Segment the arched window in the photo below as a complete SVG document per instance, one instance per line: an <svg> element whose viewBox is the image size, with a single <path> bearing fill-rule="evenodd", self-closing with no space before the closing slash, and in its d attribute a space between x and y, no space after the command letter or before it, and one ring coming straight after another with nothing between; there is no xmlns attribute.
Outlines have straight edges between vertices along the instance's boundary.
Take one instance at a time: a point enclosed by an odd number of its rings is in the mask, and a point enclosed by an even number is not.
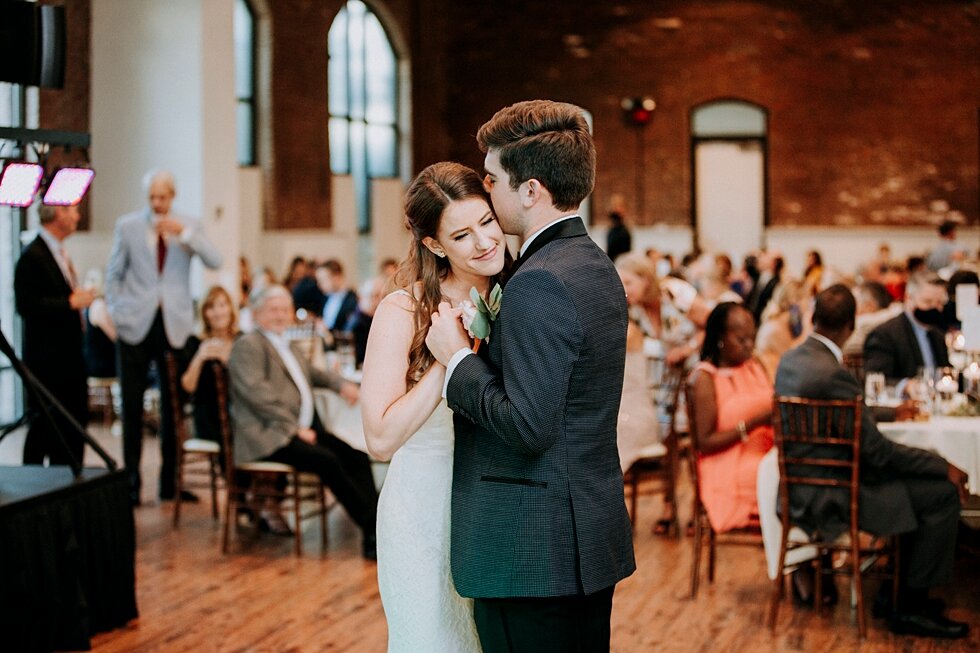
<svg viewBox="0 0 980 653"><path fill-rule="evenodd" d="M239 165L248 166L256 164L256 45L256 23L255 14L248 0L235 0L234 13L235 83L235 90L237 101L237 157Z"/></svg>
<svg viewBox="0 0 980 653"><path fill-rule="evenodd" d="M370 189L368 180L372 178L393 177L398 176L398 97L397 58L388 37L379 19L363 1L349 0L339 12L330 28L328 38L329 60L328 69L330 165L332 173L352 175L357 207L357 225L362 234L370 230Z"/></svg>

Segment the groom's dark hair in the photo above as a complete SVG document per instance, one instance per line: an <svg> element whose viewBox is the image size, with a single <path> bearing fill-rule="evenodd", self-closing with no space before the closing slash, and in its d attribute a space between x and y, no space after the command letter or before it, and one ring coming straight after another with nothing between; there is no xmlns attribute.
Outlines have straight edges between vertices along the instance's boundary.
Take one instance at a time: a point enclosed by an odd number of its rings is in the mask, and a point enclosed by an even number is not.
<svg viewBox="0 0 980 653"><path fill-rule="evenodd" d="M560 210L574 210L592 191L595 179L596 153L589 127L582 109L572 104L543 100L520 102L500 110L479 129L477 136L478 145L483 152L493 149L498 151L500 163L509 176L511 188L515 190L524 182L532 178L538 180L550 193L555 207Z"/></svg>

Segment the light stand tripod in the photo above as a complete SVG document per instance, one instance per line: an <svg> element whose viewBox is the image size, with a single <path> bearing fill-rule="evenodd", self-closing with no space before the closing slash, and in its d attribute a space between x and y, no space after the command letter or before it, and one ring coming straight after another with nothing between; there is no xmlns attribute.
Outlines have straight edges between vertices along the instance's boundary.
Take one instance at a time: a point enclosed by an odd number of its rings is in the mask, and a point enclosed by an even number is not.
<svg viewBox="0 0 980 653"><path fill-rule="evenodd" d="M75 478L80 478L82 473L82 461L76 460L70 450L63 434L52 414L53 407L99 456L105 463L110 471L117 470L117 464L98 443L88 434L86 430L30 371L17 355L4 335L0 330L0 350L10 361L12 366L22 380L25 388L54 432L65 452ZM13 425L0 434L0 440L17 426L31 420L26 414Z"/></svg>

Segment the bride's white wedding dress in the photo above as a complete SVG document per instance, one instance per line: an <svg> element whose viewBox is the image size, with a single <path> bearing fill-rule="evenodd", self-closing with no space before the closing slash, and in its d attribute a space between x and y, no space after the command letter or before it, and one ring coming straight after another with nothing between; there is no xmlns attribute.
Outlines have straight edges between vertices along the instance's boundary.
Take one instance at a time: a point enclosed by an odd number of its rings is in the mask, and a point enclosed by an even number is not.
<svg viewBox="0 0 980 653"><path fill-rule="evenodd" d="M388 651L412 653L425 652L468 653L481 651L473 619L472 600L461 598L455 590L450 573L449 541L454 439L453 415L443 399L420 429L393 455L383 484L378 506L377 538L379 586L388 628Z"/></svg>

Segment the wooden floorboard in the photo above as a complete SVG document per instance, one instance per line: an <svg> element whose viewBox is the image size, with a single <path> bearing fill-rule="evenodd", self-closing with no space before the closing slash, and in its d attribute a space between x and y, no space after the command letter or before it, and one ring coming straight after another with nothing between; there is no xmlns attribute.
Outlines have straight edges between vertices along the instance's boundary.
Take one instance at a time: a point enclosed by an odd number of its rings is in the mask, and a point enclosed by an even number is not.
<svg viewBox="0 0 980 653"><path fill-rule="evenodd" d="M223 652L384 652L388 636L377 587L375 564L361 560L359 531L339 508L330 512L330 545L325 557L320 555L317 525L310 521L304 532L304 556L294 557L291 540L264 534L256 540L236 538L232 555L220 554L220 526L211 519L207 501L185 507L180 529L172 528L172 506L151 501L159 457L155 438L147 438L144 450L144 506L137 509L137 588L140 617L127 626L93 638L94 652ZM638 571L618 586L614 600L611 649L616 652L857 651L868 653L907 651L961 653L980 651L980 559L963 554L957 558L957 584L941 593L951 606L950 616L971 623L971 636L966 640L947 642L892 636L881 622L870 617L870 600L874 587L868 591L869 634L860 642L852 610L842 603L833 610L819 613L794 607L789 599L784 601L774 633L764 626L769 590L761 549L738 546L719 549L716 581L710 585L703 579L698 599L688 600L691 554L691 538L672 539L652 535L651 520L659 511L659 498L652 495L640 499L641 522L635 537ZM15 464L19 458L18 437L10 436L0 447L0 464ZM107 451L121 460L119 438L105 429L92 429Z"/></svg>

